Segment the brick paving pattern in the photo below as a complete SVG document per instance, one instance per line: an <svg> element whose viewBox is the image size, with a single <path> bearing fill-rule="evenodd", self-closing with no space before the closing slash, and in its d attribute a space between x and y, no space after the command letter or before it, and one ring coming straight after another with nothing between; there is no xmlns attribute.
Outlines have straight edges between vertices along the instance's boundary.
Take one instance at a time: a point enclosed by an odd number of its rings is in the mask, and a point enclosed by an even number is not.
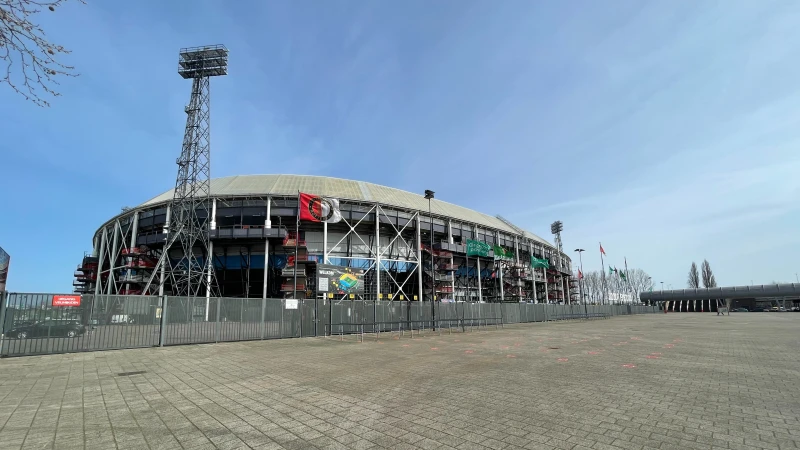
<svg viewBox="0 0 800 450"><path fill-rule="evenodd" d="M708 314L677 313L623 317L591 322L521 324L499 330L409 337L386 334L360 342L355 338L315 338L202 345L0 359L0 448L112 449L243 448L272 449L650 449L800 449L800 313L740 313L724 317Z"/></svg>

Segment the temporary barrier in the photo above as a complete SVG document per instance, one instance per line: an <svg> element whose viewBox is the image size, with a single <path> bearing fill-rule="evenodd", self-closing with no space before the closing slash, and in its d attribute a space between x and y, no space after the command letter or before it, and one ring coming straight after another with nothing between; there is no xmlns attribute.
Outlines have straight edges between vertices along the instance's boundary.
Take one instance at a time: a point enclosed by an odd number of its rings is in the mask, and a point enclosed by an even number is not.
<svg viewBox="0 0 800 450"><path fill-rule="evenodd" d="M658 307L623 305L553 305L522 303L438 303L404 301L342 300L321 298L300 300L276 299L184 297L11 293L0 293L0 356L15 356L189 344L368 333L438 331L445 330L449 332L518 323L603 318L618 315L656 313Z"/></svg>

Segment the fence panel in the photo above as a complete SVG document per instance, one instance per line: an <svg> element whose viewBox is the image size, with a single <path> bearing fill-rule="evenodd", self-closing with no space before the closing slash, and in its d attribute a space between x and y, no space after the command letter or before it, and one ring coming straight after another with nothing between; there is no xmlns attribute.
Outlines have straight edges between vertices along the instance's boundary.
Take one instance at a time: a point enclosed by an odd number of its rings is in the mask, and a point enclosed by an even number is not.
<svg viewBox="0 0 800 450"><path fill-rule="evenodd" d="M410 326L432 328L435 320L443 328L495 323L492 319L508 323L519 323L617 315L652 314L661 312L657 306L631 305L561 305L514 303L428 303L405 301L345 300L312 299L297 301L297 309L286 309L287 301L280 299L206 298L169 297L163 300L156 296L125 296L95 295L69 296L54 302L54 294L18 293L4 293L5 300L0 311L0 356L58 353L156 346L160 344L163 335L163 345L266 339L360 332L362 328L367 332L397 330L398 325L407 330Z"/></svg>
<svg viewBox="0 0 800 450"><path fill-rule="evenodd" d="M231 311L220 310L224 303L222 299L215 298L195 297L175 297L166 298L166 316L164 320L164 345L170 345L217 342L222 331L218 327L220 316L226 317L233 314Z"/></svg>
<svg viewBox="0 0 800 450"><path fill-rule="evenodd" d="M317 321L316 312L316 307L317 299L301 299L299 302L301 326L300 325L301 333L301 337L312 337L316 335L316 325Z"/></svg>
<svg viewBox="0 0 800 450"><path fill-rule="evenodd" d="M502 314L503 322L507 324L514 324L520 322L520 306L517 304L511 304L503 303L501 308Z"/></svg>
<svg viewBox="0 0 800 450"><path fill-rule="evenodd" d="M158 346L160 335L161 323L161 314L160 299L156 296L98 296L84 295L80 301L90 304L90 314L83 341L83 350L91 351L114 349L149 347ZM69 351L75 351L75 349L58 349L58 353Z"/></svg>
<svg viewBox="0 0 800 450"><path fill-rule="evenodd" d="M60 353L112 349L146 347L158 344L160 311L158 297L71 295L24 293L6 293L0 323L0 355L7 356Z"/></svg>

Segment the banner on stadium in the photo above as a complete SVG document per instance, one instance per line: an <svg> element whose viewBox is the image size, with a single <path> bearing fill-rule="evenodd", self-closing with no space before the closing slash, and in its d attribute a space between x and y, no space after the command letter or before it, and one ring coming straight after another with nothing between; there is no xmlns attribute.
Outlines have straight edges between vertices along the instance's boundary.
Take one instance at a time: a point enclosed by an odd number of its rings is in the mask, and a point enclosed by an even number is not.
<svg viewBox="0 0 800 450"><path fill-rule="evenodd" d="M540 259L533 256L530 257L531 266L534 268L545 268L545 269L549 268L549 260L547 259Z"/></svg>
<svg viewBox="0 0 800 450"><path fill-rule="evenodd" d="M317 264L317 290L321 293L348 294L364 294L364 284L363 280L364 274L364 270L335 265Z"/></svg>
<svg viewBox="0 0 800 450"><path fill-rule="evenodd" d="M507 250L502 247L496 244L493 248L494 254L494 259L500 259L509 260L514 259L514 252L511 250Z"/></svg>
<svg viewBox="0 0 800 450"><path fill-rule="evenodd" d="M470 239L466 239L466 256L477 256L488 257L490 249L490 247L487 243Z"/></svg>
<svg viewBox="0 0 800 450"><path fill-rule="evenodd" d="M300 205L299 212L300 220L316 222L321 222L336 223L342 220L339 204L339 200L331 198L318 196L313 194L299 193L299 199Z"/></svg>
<svg viewBox="0 0 800 450"><path fill-rule="evenodd" d="M5 291L10 262L10 255L4 251L2 247L0 247L0 291Z"/></svg>

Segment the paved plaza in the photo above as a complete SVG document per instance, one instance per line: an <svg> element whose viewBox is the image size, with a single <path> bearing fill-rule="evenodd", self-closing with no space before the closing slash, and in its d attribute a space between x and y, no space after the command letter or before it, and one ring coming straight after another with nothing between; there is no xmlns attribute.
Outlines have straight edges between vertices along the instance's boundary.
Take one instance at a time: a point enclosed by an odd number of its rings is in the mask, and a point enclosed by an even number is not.
<svg viewBox="0 0 800 450"><path fill-rule="evenodd" d="M593 321L522 324L494 330L447 334L366 336L363 343L353 336L245 342L0 359L0 448L80 449L146 448L368 449L372 448L473 449L800 449L800 313L736 313L722 318L713 314L677 313L621 317Z"/></svg>

